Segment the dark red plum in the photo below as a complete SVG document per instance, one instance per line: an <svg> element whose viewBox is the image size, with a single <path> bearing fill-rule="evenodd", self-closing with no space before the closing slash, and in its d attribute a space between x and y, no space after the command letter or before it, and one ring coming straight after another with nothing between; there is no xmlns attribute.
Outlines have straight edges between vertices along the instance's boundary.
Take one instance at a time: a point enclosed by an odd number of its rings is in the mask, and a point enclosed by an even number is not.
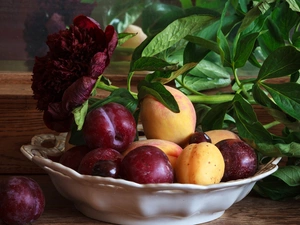
<svg viewBox="0 0 300 225"><path fill-rule="evenodd" d="M12 176L8 178L0 181L0 220L7 224L20 225L28 224L38 219L44 211L45 203L45 198L43 192L38 183L34 180L30 178L22 176Z"/></svg>
<svg viewBox="0 0 300 225"><path fill-rule="evenodd" d="M95 176L108 177L117 178L119 177L119 173L121 160L117 160L100 160L96 162L92 170L92 175Z"/></svg>
<svg viewBox="0 0 300 225"><path fill-rule="evenodd" d="M226 181L247 178L254 175L257 170L258 164L256 152L253 148L243 141L238 139L226 139L216 143L216 144L223 156L225 163L225 171L223 176L222 181Z"/></svg>
<svg viewBox="0 0 300 225"><path fill-rule="evenodd" d="M77 171L79 167L80 163L82 159L90 150L87 146L83 145L79 145L81 146L75 146L64 152L59 161L59 163L63 164L65 166Z"/></svg>
<svg viewBox="0 0 300 225"><path fill-rule="evenodd" d="M189 143L190 144L194 143L209 142L211 143L211 139L210 138L205 132L198 131L196 132L195 132L190 136Z"/></svg>
<svg viewBox="0 0 300 225"><path fill-rule="evenodd" d="M92 175L93 173L93 169L96 163L101 160L120 161L123 157L121 153L118 151L114 149L110 148L99 148L95 149L86 154L81 161L80 166L79 164L78 172L82 174L88 175Z"/></svg>
<svg viewBox="0 0 300 225"><path fill-rule="evenodd" d="M128 153L123 159L121 163L120 172L121 178L142 184L153 183L172 183L174 179L174 174L173 169L169 160L166 154L160 149L156 147L144 145L136 148Z"/></svg>
<svg viewBox="0 0 300 225"><path fill-rule="evenodd" d="M111 102L101 107L95 109L89 112L86 117L83 127L83 136L87 145L91 149L100 148L112 148L118 151L122 152L126 150L129 145L133 142L136 134L136 123L134 118L130 111L127 108L120 104Z"/></svg>

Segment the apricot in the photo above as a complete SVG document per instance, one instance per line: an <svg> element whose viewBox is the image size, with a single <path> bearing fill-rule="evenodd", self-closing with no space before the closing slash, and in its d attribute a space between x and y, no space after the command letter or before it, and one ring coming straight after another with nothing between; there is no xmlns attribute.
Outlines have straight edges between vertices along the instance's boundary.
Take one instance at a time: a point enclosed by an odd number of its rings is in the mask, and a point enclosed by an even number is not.
<svg viewBox="0 0 300 225"><path fill-rule="evenodd" d="M184 148L182 152L178 158L176 162L175 171L176 180L180 183L184 183L204 185L216 184L220 182L224 174L225 168L225 164L224 159L221 152L214 144L207 142L196 143L190 144Z"/></svg>
<svg viewBox="0 0 300 225"><path fill-rule="evenodd" d="M150 95L145 97L141 102L140 107L140 120L144 130L145 135L147 139L160 139L170 141L175 143L183 147L187 145L189 141L189 137L194 133L196 125L196 114L195 109L192 103L187 96L180 91L175 88L169 86L165 86L167 90L171 93L177 102L180 112L176 113L172 111L166 107L154 97Z"/></svg>
<svg viewBox="0 0 300 225"><path fill-rule="evenodd" d="M220 141L227 139L240 139L238 135L235 133L231 131L223 129L218 129L214 130L210 130L205 132L210 138L212 143L215 144L219 142Z"/></svg>
<svg viewBox="0 0 300 225"><path fill-rule="evenodd" d="M178 157L181 153L182 152L182 148L178 145L176 143L164 140L158 139L147 139L145 140L141 140L133 142L127 149L123 154L123 156L127 155L129 152L138 147L143 146L152 146L156 147L160 149L167 155L172 166L174 169L176 161Z"/></svg>

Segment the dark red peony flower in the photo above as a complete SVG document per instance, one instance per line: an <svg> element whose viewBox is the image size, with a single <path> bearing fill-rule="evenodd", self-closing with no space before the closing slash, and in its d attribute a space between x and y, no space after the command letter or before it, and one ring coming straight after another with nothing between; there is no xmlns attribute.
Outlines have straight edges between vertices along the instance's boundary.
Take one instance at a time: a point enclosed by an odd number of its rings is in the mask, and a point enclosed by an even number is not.
<svg viewBox="0 0 300 225"><path fill-rule="evenodd" d="M46 56L42 57L36 57L33 69L32 82L33 97L37 100L37 108L44 111L44 119L45 123L49 128L59 132L69 131L71 123L73 117L72 110L81 105L88 99L95 84L98 78L109 64L111 56L117 44L117 34L113 27L109 25L104 32L96 21L86 16L80 15L75 18L69 29L63 30L48 36L47 43L49 50Z"/></svg>

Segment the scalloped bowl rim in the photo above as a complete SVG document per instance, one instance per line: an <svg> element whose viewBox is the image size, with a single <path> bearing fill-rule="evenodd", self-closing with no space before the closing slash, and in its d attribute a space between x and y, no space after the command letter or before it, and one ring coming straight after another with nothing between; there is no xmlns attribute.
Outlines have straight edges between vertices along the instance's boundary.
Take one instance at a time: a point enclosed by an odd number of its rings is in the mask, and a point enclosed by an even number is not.
<svg viewBox="0 0 300 225"><path fill-rule="evenodd" d="M229 181L225 182L221 182L217 184L205 185L192 184L172 183L148 184L139 184L135 182L129 181L119 178L118 179L106 177L102 177L87 175L83 175L72 169L39 155L35 155L30 151L36 148L40 150L41 146L27 145L23 145L20 149L21 151L27 158L46 170L50 170L58 172L64 175L77 180L82 181L88 181L95 184L98 183L105 183L113 185L121 184L133 188L144 188L167 189L171 189L175 188L178 189L202 190L215 189L235 186L242 185L257 181L265 177L270 175L278 169L278 164L282 157L273 158L270 162L262 166L266 167L268 166L271 167L266 169L268 170L259 174L260 170L254 175L248 178Z"/></svg>

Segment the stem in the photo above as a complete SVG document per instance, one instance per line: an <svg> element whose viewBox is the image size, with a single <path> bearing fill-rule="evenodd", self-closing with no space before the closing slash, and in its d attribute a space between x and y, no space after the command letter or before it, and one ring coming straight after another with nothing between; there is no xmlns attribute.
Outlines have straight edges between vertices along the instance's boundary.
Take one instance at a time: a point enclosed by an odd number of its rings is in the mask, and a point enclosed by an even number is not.
<svg viewBox="0 0 300 225"><path fill-rule="evenodd" d="M234 97L234 95L232 94L226 94L222 95L207 95L203 96L199 95L195 96L196 95L187 95L188 98L194 103L211 104L217 104L232 101L232 100Z"/></svg>
<svg viewBox="0 0 300 225"><path fill-rule="evenodd" d="M267 128L267 130L277 125L282 124L278 121L275 121L271 122L267 124L263 125L266 130Z"/></svg>
<svg viewBox="0 0 300 225"><path fill-rule="evenodd" d="M233 73L235 81L239 87L241 91L247 98L248 99L250 99L251 98L249 94L244 88L244 87L240 81L237 74L237 69L233 69Z"/></svg>
<svg viewBox="0 0 300 225"><path fill-rule="evenodd" d="M131 91L131 82L134 72L130 72L127 79L127 88L130 93Z"/></svg>
<svg viewBox="0 0 300 225"><path fill-rule="evenodd" d="M118 89L119 89L119 87L112 85L106 85L105 83L101 82L99 82L97 86L97 88L107 91L112 92ZM137 99L137 93L133 92L129 90L130 94L136 99Z"/></svg>
<svg viewBox="0 0 300 225"><path fill-rule="evenodd" d="M233 69L233 73L235 81L240 88L242 87L242 85L238 77L237 73L237 69Z"/></svg>
<svg viewBox="0 0 300 225"><path fill-rule="evenodd" d="M192 93L196 95L200 95L205 96L205 95L190 88L186 86L185 85L180 79L176 78L175 77L176 80L181 86L182 87L186 89Z"/></svg>

